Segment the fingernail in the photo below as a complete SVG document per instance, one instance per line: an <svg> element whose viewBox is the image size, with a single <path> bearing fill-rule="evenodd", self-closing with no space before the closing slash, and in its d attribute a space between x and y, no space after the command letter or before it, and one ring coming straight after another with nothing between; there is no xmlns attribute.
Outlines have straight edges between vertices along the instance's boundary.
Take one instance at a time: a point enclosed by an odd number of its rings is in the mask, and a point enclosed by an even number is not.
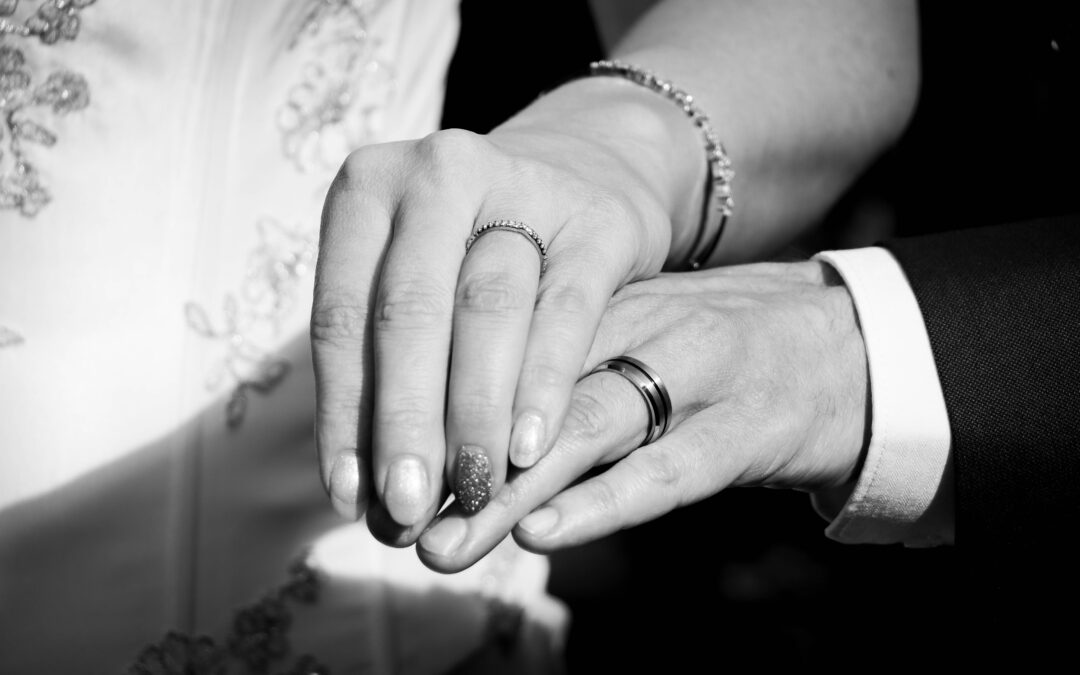
<svg viewBox="0 0 1080 675"><path fill-rule="evenodd" d="M350 451L339 455L335 460L330 472L329 487L331 502L336 511L342 516L351 520L356 520L360 517L365 497L362 493L359 465L356 455Z"/></svg>
<svg viewBox="0 0 1080 675"><path fill-rule="evenodd" d="M544 447L544 422L540 414L534 411L526 411L519 415L513 427L510 450L510 457L515 466L522 468L529 468L539 460Z"/></svg>
<svg viewBox="0 0 1080 675"><path fill-rule="evenodd" d="M473 445L463 445L458 454L455 487L455 497L467 513L475 513L482 509L490 500L492 487L492 477L490 460L482 447Z"/></svg>
<svg viewBox="0 0 1080 675"><path fill-rule="evenodd" d="M454 553L464 539L467 532L467 527L464 521L458 518L450 518L437 523L422 534L419 540L421 547L433 554L446 557Z"/></svg>
<svg viewBox="0 0 1080 675"><path fill-rule="evenodd" d="M558 513L553 507L542 507L528 515L519 522L519 527L524 530L529 534L536 537L542 537L551 531L558 520Z"/></svg>
<svg viewBox="0 0 1080 675"><path fill-rule="evenodd" d="M383 497L386 507L394 521L403 526L411 526L417 524L426 514L429 504L429 483L426 469L420 458L412 455L406 455L397 459L390 465L384 486Z"/></svg>

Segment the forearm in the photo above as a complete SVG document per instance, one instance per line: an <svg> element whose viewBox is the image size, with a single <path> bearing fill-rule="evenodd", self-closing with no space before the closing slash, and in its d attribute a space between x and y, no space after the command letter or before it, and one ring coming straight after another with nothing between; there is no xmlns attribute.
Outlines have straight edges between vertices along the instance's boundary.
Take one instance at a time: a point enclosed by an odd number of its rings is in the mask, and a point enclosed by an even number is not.
<svg viewBox="0 0 1080 675"><path fill-rule="evenodd" d="M1076 531L1080 518L1080 402L1075 384L1080 378L1080 312L1080 214L988 227L969 228L919 237L893 239L884 244L900 263L921 310L949 415L956 480L957 535L964 546L999 551L1012 546L1034 546L1058 541L1059 532Z"/></svg>
<svg viewBox="0 0 1080 675"><path fill-rule="evenodd" d="M903 129L914 105L918 84L917 29L914 3L890 1L758 2L667 0L647 11L612 48L610 56L651 70L694 95L696 104L709 115L734 164L736 175L733 185L736 207L712 264L756 259L777 250L818 220L831 203ZM670 261L685 260L698 225L707 177L701 134L675 104L641 86L607 77L571 82L537 101L505 125L551 125L609 147L656 193L672 222Z"/></svg>

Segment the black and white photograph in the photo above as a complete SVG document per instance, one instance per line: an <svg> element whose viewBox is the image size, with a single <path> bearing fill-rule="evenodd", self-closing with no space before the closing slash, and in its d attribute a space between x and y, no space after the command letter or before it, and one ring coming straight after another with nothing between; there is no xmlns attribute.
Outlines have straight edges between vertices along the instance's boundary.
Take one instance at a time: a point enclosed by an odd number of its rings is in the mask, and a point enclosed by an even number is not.
<svg viewBox="0 0 1080 675"><path fill-rule="evenodd" d="M550 675L870 671L1058 672L1076 659L1080 516L1080 3L1068 0L1017 3L875 0L0 0L0 675Z"/></svg>

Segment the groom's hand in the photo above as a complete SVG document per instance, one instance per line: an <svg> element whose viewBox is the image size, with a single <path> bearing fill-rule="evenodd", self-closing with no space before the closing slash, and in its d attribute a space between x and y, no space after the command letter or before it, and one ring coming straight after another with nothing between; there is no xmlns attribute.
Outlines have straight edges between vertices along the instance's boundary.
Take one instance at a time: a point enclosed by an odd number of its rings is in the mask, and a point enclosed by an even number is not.
<svg viewBox="0 0 1080 675"><path fill-rule="evenodd" d="M452 508L420 537L419 554L431 568L451 572L471 565L511 532L524 547L541 552L579 544L648 520L732 486L764 486L805 490L850 489L863 449L867 425L868 379L863 341L848 291L825 263L807 262L792 264L761 264L668 275L629 285L618 292L603 319L582 375L606 359L630 354L661 378L670 395L672 410L668 433L640 448L650 420L645 397L623 377L607 371L587 375L576 384L568 418L552 451L537 465L512 477L483 512L467 517ZM588 471L607 466L605 471L577 483Z"/></svg>

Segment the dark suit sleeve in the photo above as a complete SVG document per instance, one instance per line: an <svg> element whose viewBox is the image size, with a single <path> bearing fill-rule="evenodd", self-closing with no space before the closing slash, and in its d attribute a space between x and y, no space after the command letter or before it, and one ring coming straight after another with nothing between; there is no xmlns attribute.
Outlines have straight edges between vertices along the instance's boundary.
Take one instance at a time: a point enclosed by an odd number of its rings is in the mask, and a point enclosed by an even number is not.
<svg viewBox="0 0 1080 675"><path fill-rule="evenodd" d="M1026 547L1073 539L1080 530L1080 215L1010 225L962 230L885 242L905 271L923 313L949 414L956 481L956 542L959 547Z"/></svg>

